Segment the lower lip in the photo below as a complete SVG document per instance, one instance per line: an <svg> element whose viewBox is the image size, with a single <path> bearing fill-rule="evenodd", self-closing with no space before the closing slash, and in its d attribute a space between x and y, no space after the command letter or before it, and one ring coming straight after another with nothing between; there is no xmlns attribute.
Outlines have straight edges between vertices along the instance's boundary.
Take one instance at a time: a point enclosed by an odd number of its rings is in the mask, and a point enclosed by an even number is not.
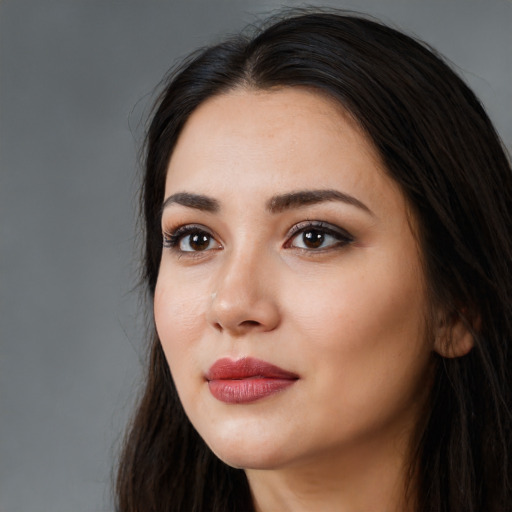
<svg viewBox="0 0 512 512"><path fill-rule="evenodd" d="M264 398L282 391L296 382L296 379L262 378L247 378L238 380L210 380L208 383L211 394L218 400L226 403L241 404L253 402Z"/></svg>

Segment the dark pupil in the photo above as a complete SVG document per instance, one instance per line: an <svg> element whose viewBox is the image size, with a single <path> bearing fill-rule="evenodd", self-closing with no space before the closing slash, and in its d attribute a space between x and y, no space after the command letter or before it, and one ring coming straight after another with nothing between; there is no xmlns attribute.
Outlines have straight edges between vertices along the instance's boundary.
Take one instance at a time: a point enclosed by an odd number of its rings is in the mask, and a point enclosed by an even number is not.
<svg viewBox="0 0 512 512"><path fill-rule="evenodd" d="M324 241L325 236L322 232L315 230L311 230L303 233L303 240L306 247L313 248L317 248L321 246Z"/></svg>
<svg viewBox="0 0 512 512"><path fill-rule="evenodd" d="M206 249L209 245L210 239L209 235L202 233L197 233L190 236L190 241L189 241L191 248L197 251L201 251Z"/></svg>

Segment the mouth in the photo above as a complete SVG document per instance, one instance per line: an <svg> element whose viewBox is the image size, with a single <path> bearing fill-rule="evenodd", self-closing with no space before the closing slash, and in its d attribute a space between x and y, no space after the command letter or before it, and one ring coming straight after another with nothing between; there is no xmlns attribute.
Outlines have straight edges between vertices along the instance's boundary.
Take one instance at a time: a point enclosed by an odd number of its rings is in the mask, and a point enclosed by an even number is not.
<svg viewBox="0 0 512 512"><path fill-rule="evenodd" d="M218 400L225 403L240 404L253 402L282 391L292 385L299 379L298 375L261 360L252 358L243 358L236 361L228 358L223 358L215 362L205 376L211 394Z"/></svg>

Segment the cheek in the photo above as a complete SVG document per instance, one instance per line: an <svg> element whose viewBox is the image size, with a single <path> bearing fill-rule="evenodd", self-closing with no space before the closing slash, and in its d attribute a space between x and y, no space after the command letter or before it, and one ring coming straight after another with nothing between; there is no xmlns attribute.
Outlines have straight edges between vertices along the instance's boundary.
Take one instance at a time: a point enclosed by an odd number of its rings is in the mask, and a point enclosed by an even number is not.
<svg viewBox="0 0 512 512"><path fill-rule="evenodd" d="M203 383L201 369L205 365L200 359L202 351L200 345L204 330L205 312L208 296L205 287L178 279L163 266L159 275L155 291L154 304L154 314L156 327L169 368L179 396L186 412L189 417L197 405Z"/></svg>
<svg viewBox="0 0 512 512"><path fill-rule="evenodd" d="M320 334L329 346L333 337L340 340L357 338L365 344L377 343L383 336L410 335L414 340L424 331L425 303L423 288L416 269L392 268L383 265L379 268L372 267L370 272L366 270L366 266L362 264L357 266L345 266L339 269L327 269L324 275L313 275L309 280L303 279L282 286L282 290L288 290L287 297L284 301L287 305L288 312L307 331Z"/></svg>
<svg viewBox="0 0 512 512"><path fill-rule="evenodd" d="M175 279L163 270L158 277L154 300L154 313L156 327L165 353L172 370L179 364L179 359L187 349L192 349L195 341L199 340L202 330L205 316L204 312L208 293L203 288L185 283Z"/></svg>
<svg viewBox="0 0 512 512"><path fill-rule="evenodd" d="M429 360L431 351L425 339L425 300L419 272L412 268L399 267L395 265L383 265L378 271L373 267L372 272L366 272L364 264L359 268L345 268L337 274L332 272L322 280L317 279L317 286L307 287L307 294L297 289L291 290L288 300L292 306L289 311L300 334L306 334L300 351L315 366L314 373L328 375L330 380L341 387L350 388L355 401L376 394L380 386L384 394L386 385L390 389L403 386L404 393L409 385L413 389Z"/></svg>

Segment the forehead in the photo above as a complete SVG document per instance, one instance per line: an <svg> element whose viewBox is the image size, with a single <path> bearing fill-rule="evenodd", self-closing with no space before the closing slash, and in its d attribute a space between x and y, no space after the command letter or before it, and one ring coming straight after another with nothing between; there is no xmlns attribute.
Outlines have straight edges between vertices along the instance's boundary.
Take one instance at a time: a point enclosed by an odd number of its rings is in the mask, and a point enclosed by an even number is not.
<svg viewBox="0 0 512 512"><path fill-rule="evenodd" d="M266 91L240 89L211 98L198 107L189 118L180 135L169 164L165 195L193 188L203 193L215 195L236 191L240 195L246 191L256 194L270 195L288 192L292 189L325 188L340 188L349 193L361 196L361 200L378 200L383 193L390 199L402 201L402 195L393 181L387 174L378 154L355 120L334 100L322 94L300 87L285 87L274 90Z"/></svg>

